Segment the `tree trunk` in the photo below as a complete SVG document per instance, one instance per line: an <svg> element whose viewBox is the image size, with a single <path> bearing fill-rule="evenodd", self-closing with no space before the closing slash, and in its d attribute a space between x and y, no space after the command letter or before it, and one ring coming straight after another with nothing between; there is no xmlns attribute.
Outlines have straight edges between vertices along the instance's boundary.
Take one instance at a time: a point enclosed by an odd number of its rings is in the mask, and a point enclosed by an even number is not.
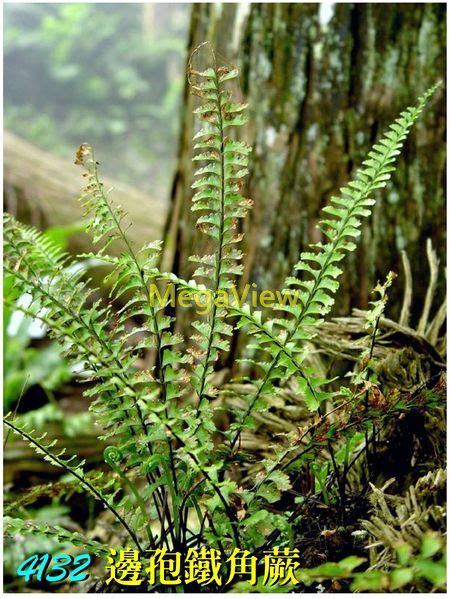
<svg viewBox="0 0 450 599"><path fill-rule="evenodd" d="M247 194L256 204L245 225L245 282L255 282L259 289L278 289L308 243L321 239L316 226L322 206L347 182L372 145L403 108L413 104L427 88L445 76L445 26L446 8L444 4L308 4L270 3L250 4L193 4L188 52L207 39L217 48L218 62L236 63L241 69L241 90L249 105L249 124L240 134L253 148ZM345 272L336 302L335 313L348 314L352 306L365 307L376 282L391 270L401 274L391 295L390 315L398 316L403 290L401 250L405 248L411 260L414 285L413 319L421 308L428 280L423 261L425 241L430 236L439 256L444 257L445 237L444 195L445 161L445 91L442 87L413 129L391 184L377 195L378 202L370 219L364 226L358 250L345 260ZM171 209L166 226L166 249L162 265L186 278L193 272L187 257L205 249L205 242L195 228L195 217L190 210L192 191L191 137L195 128L192 113L196 101L185 87L177 172L174 180ZM445 283L440 280L436 297L436 307L443 297Z"/></svg>
<svg viewBox="0 0 450 599"><path fill-rule="evenodd" d="M73 160L63 160L40 149L10 132L4 132L4 204L7 210L25 222L30 222L39 228L50 226L63 226L82 220L83 212L77 200L85 183L81 169L73 164ZM130 239L139 247L162 236L167 209L166 204L148 196L144 193L130 186L102 177L106 189L114 188L112 198L126 210L133 225L128 232ZM71 249L75 251L89 251L93 248L90 240L84 233L73 236Z"/></svg>

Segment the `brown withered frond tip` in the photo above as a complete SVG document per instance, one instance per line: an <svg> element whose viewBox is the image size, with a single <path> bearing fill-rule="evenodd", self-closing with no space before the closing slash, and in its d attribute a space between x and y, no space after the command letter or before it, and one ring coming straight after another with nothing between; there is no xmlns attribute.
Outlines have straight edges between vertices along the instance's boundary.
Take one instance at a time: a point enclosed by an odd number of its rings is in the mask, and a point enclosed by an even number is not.
<svg viewBox="0 0 450 599"><path fill-rule="evenodd" d="M90 153L90 148L88 144L86 143L82 143L84 144L81 144L76 152L76 157L74 163L74 164L84 166L85 164L85 159Z"/></svg>

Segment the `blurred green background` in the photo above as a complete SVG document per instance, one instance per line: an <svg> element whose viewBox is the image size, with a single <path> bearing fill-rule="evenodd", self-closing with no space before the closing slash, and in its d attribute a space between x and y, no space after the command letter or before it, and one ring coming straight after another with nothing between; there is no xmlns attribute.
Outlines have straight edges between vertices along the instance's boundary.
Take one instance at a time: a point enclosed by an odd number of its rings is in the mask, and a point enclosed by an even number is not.
<svg viewBox="0 0 450 599"><path fill-rule="evenodd" d="M166 197L175 161L181 94L184 81L184 63L190 6L186 4L124 4L52 3L26 4L11 3L4 6L4 127L62 158L72 158L74 150L81 142L90 141L101 158L104 172L158 197Z"/></svg>

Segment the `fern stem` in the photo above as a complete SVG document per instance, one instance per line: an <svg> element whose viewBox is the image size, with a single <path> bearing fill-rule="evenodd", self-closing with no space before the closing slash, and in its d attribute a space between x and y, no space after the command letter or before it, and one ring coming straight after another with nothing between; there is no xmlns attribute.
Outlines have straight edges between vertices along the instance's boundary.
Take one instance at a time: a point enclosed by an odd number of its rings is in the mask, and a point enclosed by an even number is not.
<svg viewBox="0 0 450 599"><path fill-rule="evenodd" d="M370 374L369 366L371 359L372 361L377 336L380 324L380 320L384 313L384 306L383 309L375 320L371 337L370 345L365 376L365 380L369 382ZM368 478L370 478L371 469L370 458L370 454L369 433L368 428L365 428L365 444ZM368 413L369 407L369 392L367 388L364 398L364 401L366 413ZM376 437L375 424L372 425L374 433L373 435L374 447L374 454L375 452ZM384 300L386 292L386 288L385 288L381 299Z"/></svg>
<svg viewBox="0 0 450 599"><path fill-rule="evenodd" d="M113 460L107 459L105 457L105 460L108 464L125 483L129 488L136 499L143 516L146 521L146 525L145 526L148 538L153 548L157 547L155 541L150 525L150 519L148 516L145 504L135 485L133 483L119 467L115 464Z"/></svg>
<svg viewBox="0 0 450 599"><path fill-rule="evenodd" d="M210 484L223 505L230 522L237 547L240 547L240 539L235 517L229 505L223 495L219 487L214 482L209 474L203 467L195 454L188 450L185 443L182 438L178 436L168 424L165 425L168 430L181 445L187 449L186 453L195 463L201 473Z"/></svg>

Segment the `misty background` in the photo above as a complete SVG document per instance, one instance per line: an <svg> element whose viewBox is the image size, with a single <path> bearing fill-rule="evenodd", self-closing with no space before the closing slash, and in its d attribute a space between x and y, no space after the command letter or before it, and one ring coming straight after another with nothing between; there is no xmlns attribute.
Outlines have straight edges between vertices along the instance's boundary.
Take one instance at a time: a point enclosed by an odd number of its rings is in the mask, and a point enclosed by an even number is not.
<svg viewBox="0 0 450 599"><path fill-rule="evenodd" d="M4 5L4 127L44 150L69 161L80 144L88 141L95 149L104 173L161 199L167 199L175 162L190 8L189 4L61 4L13 4Z"/></svg>

